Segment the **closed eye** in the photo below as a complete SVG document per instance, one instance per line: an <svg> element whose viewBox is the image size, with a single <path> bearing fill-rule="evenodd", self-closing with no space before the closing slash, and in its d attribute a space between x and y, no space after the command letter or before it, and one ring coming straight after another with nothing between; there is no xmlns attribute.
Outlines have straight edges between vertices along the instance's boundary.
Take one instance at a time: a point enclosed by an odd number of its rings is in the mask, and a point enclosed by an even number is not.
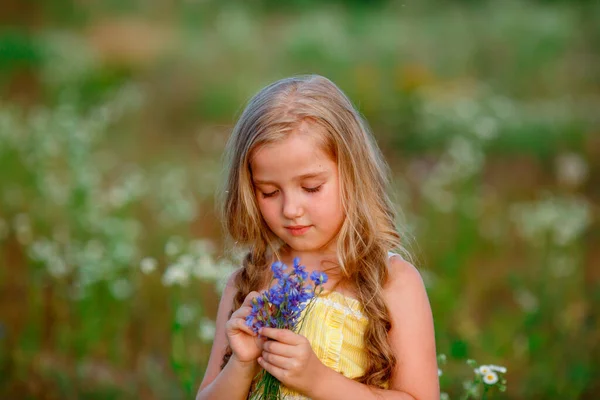
<svg viewBox="0 0 600 400"><path fill-rule="evenodd" d="M322 187L322 185L319 185L319 186L312 188L302 188L306 191L310 193L314 193L319 191Z"/></svg>
<svg viewBox="0 0 600 400"><path fill-rule="evenodd" d="M274 191L269 193L264 193L260 192L262 193L262 197L265 198L273 197L277 192L277 190Z"/></svg>

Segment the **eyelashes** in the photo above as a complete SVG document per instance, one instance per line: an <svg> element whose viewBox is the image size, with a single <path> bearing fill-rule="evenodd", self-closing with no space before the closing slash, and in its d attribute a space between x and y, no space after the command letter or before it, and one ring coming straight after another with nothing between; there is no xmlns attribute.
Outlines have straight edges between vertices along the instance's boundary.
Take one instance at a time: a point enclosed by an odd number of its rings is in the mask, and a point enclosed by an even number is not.
<svg viewBox="0 0 600 400"><path fill-rule="evenodd" d="M269 193L261 193L263 198L267 198L272 197L278 192L276 191Z"/></svg>
<svg viewBox="0 0 600 400"><path fill-rule="evenodd" d="M319 185L319 186L312 188L302 188L306 191L310 193L314 193L319 191L320 190L321 190L322 185Z"/></svg>
<svg viewBox="0 0 600 400"><path fill-rule="evenodd" d="M309 193L315 193L321 190L321 189L323 185L319 185L319 186L311 188L302 187L304 188L302 189ZM278 190L275 190L275 191L268 193L261 193L263 198L269 198L274 196L277 194Z"/></svg>

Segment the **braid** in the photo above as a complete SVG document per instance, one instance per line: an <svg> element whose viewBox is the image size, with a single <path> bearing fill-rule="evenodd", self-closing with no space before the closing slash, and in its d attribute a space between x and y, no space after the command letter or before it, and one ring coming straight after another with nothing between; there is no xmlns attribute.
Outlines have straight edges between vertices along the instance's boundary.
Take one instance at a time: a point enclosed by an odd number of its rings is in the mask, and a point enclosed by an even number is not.
<svg viewBox="0 0 600 400"><path fill-rule="evenodd" d="M237 290L233 300L233 307L229 314L229 318L234 311L240 308L248 294L253 291L259 289L264 277L263 274L263 268L266 263L266 256L265 251L261 251L255 247L243 258L242 267L236 275L235 280L235 286ZM223 369L232 355L232 351L229 345L228 345L221 364L221 369Z"/></svg>

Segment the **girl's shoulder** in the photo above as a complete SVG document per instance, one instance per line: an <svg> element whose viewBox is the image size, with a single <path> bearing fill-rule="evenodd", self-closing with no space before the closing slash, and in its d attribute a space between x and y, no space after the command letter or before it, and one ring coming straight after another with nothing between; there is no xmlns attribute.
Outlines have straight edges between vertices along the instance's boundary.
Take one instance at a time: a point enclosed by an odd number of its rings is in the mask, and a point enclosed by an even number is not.
<svg viewBox="0 0 600 400"><path fill-rule="evenodd" d="M389 274L388 281L384 288L384 295L394 297L404 294L405 295L409 295L410 293L421 292L425 289L422 277L417 268L410 262L406 260L399 254L389 252L388 270Z"/></svg>

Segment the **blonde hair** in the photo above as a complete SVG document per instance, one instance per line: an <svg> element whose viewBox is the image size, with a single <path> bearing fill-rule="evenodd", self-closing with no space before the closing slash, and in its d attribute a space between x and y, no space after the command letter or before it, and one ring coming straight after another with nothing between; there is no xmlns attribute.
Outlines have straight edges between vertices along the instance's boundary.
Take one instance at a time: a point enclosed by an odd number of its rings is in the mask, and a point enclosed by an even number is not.
<svg viewBox="0 0 600 400"><path fill-rule="evenodd" d="M382 295L382 289L388 278L388 250L401 250L400 236L395 228L395 211L386 193L388 182L387 166L365 122L342 91L328 79L315 75L283 79L268 85L250 100L235 127L228 143L229 173L222 203L223 221L227 232L236 243L249 249L235 280L237 291L234 301L234 310L240 307L246 295L251 291L260 289L265 282L269 254L278 256L278 250L282 243L267 226L259 211L251 178L250 162L253 153L260 146L287 138L302 122L306 121L321 127L323 149L337 163L340 180L340 191L345 218L338 235L337 256L343 282L354 289L369 321L364 338L364 346L368 356L368 363L364 374L355 380L369 385L383 387L390 379L396 360L387 336L391 327L390 316ZM232 351L228 348L222 365L227 363Z"/></svg>

